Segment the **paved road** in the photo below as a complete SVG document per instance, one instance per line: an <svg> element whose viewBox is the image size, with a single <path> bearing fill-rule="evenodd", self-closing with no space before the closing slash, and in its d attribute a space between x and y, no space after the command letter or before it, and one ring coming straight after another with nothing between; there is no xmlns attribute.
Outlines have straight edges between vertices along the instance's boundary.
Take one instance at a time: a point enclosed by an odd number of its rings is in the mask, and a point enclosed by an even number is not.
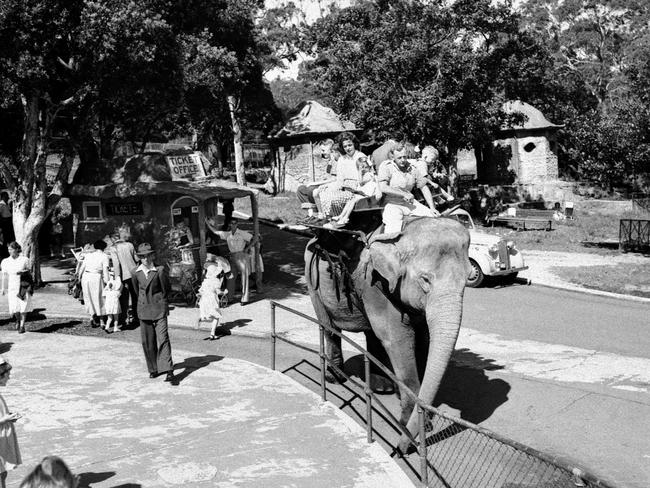
<svg viewBox="0 0 650 488"><path fill-rule="evenodd" d="M642 487L650 485L650 366L649 303L621 300L536 286L515 285L505 288L467 289L463 326L453 361L438 400L444 409L534 447L578 461L621 486ZM301 256L305 240L299 237L270 231L265 237L265 253L270 281L264 296L280 300L311 314L310 302L300 292L305 289L301 281ZM267 345L248 339L235 339L234 335L215 343L196 341L206 333L177 330L175 340L187 342L181 347L217 348L228 356L240 357L267 365ZM261 303L242 308L235 306L226 311L227 328L231 333L262 336L268 333L268 305ZM303 343L315 345L318 337L313 328L298 320L284 316L280 320L287 336ZM300 368L312 366L300 361L307 356L300 351L288 352L282 368L299 364L291 373L298 379L316 388ZM358 419L360 410L340 392L336 392L349 415ZM359 366L358 358L348 353L348 366Z"/></svg>

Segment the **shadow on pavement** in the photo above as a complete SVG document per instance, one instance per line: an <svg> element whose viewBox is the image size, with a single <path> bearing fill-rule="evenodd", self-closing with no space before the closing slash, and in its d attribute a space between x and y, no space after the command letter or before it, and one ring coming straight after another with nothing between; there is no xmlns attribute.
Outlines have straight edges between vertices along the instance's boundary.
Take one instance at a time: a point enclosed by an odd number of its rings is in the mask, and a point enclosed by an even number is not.
<svg viewBox="0 0 650 488"><path fill-rule="evenodd" d="M174 370L175 372L180 369L184 369L179 373L175 374L175 383L180 383L192 373L197 370L209 365L211 363L223 360L224 356L210 355L198 356L185 358L183 362L174 364Z"/></svg>
<svg viewBox="0 0 650 488"><path fill-rule="evenodd" d="M34 308L31 312L27 314L26 322L31 322L43 320L47 318L43 313L46 309L44 308Z"/></svg>
<svg viewBox="0 0 650 488"><path fill-rule="evenodd" d="M0 326L2 326L13 325L15 322L15 320L13 316L8 318L2 319L0 319Z"/></svg>
<svg viewBox="0 0 650 488"><path fill-rule="evenodd" d="M39 329L31 329L30 332L45 333L54 333L59 331L62 329L71 329L83 322L79 320L70 320L65 322L55 323L46 326Z"/></svg>
<svg viewBox="0 0 650 488"><path fill-rule="evenodd" d="M12 342L4 342L0 343L0 354L3 354L11 350L12 347L14 343Z"/></svg>
<svg viewBox="0 0 650 488"><path fill-rule="evenodd" d="M116 475L115 471L109 471L107 472L86 472L78 474L79 482L79 486L84 487L93 484L102 482Z"/></svg>
<svg viewBox="0 0 650 488"><path fill-rule="evenodd" d="M466 349L460 349L454 351L434 402L435 407L445 404L459 412L459 417L473 423L478 424L488 419L498 407L507 401L510 386L506 381L499 379L490 379L484 372L505 369L502 365L496 364L494 360L485 358ZM363 356L359 354L349 358L345 361L344 368L348 375L357 377L365 382L365 376Z"/></svg>
<svg viewBox="0 0 650 488"><path fill-rule="evenodd" d="M217 335L222 336L231 335L231 330L238 328L245 327L248 323L252 321L252 319L236 319L236 320L223 323L216 329Z"/></svg>

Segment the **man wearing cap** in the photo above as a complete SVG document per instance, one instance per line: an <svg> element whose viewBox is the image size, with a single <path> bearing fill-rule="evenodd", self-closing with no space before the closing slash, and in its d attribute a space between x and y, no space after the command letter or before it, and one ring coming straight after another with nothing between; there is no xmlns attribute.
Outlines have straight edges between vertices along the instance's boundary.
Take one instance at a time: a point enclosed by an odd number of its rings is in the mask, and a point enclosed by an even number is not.
<svg viewBox="0 0 650 488"><path fill-rule="evenodd" d="M384 234L398 234L402 229L404 216L424 216L433 217L439 215L435 208L430 190L427 186L426 178L410 164L406 156L406 149L401 147L394 150L393 159L381 164L378 174L378 181L386 203L382 216L383 221L385 225ZM411 192L415 186L420 189L429 208L415 201Z"/></svg>
<svg viewBox="0 0 650 488"><path fill-rule="evenodd" d="M141 261L140 265L131 271L132 282L138 293L137 307L141 330L141 336L144 353L150 378L154 378L161 374L166 373L165 381L174 383L173 366L167 320L168 310L168 302L167 298L170 288L169 281L163 266L155 266L154 262L155 252L149 243L143 243L138 246L137 254Z"/></svg>

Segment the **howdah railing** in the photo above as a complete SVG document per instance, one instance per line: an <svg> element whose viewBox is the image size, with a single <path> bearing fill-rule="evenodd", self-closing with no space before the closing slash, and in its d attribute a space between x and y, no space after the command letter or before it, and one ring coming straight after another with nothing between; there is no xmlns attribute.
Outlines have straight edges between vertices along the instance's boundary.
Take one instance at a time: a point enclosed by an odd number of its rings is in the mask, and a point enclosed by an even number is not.
<svg viewBox="0 0 650 488"><path fill-rule="evenodd" d="M325 373L328 367L347 379L357 390L362 392L366 405L366 427L368 443L373 442L373 411L380 411L397 431L406 434L419 456L419 478L421 487L462 488L539 488L564 487L615 488L596 477L577 467L464 420L454 417L421 402L413 392L371 354L339 331L305 314L271 300L271 369L275 370L277 340L313 353L312 349L276 334L276 309L281 309L310 321L319 326L320 387L322 400L327 400ZM418 414L418 435L416 440L370 389L370 363L372 363L414 400ZM365 380L362 384L328 361L325 352L325 331L340 337L364 356Z"/></svg>

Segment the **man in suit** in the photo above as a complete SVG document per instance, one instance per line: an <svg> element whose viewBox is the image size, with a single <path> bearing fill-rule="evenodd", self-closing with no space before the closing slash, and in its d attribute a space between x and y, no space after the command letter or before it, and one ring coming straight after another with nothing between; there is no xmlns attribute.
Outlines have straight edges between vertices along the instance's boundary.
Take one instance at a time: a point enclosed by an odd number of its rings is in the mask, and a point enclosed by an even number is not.
<svg viewBox="0 0 650 488"><path fill-rule="evenodd" d="M155 266L154 262L155 252L149 243L143 243L138 246L137 254L141 261L140 265L131 271L131 278L134 286L138 293L137 307L141 330L141 336L144 353L150 378L154 378L161 374L166 374L165 381L174 383L173 366L167 320L168 310L168 302L167 298L170 288L168 277L163 266Z"/></svg>

